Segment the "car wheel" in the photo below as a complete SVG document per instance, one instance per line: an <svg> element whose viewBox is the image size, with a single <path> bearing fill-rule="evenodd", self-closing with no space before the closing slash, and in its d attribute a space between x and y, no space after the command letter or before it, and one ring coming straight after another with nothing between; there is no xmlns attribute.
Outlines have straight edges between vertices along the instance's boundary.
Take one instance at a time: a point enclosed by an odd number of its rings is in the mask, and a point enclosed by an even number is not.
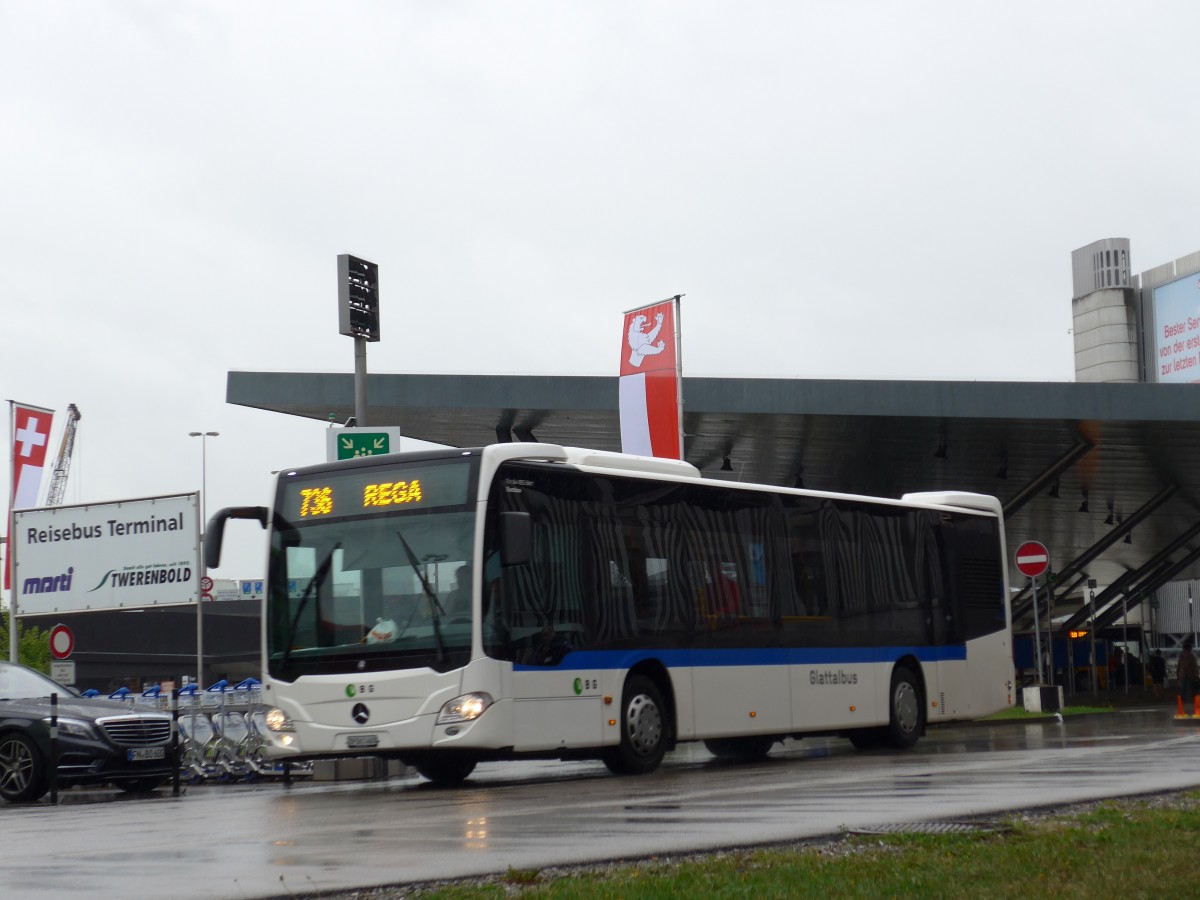
<svg viewBox="0 0 1200 900"><path fill-rule="evenodd" d="M43 796L47 789L46 780L47 776L45 763L33 740L25 734L13 732L0 737L0 796L10 802L33 802Z"/></svg>
<svg viewBox="0 0 1200 900"><path fill-rule="evenodd" d="M647 677L636 675L627 680L623 691L619 726L621 730L619 745L605 754L604 761L610 771L619 774L646 774L655 770L660 764L665 754L667 745L667 725L664 701L657 685Z"/></svg>

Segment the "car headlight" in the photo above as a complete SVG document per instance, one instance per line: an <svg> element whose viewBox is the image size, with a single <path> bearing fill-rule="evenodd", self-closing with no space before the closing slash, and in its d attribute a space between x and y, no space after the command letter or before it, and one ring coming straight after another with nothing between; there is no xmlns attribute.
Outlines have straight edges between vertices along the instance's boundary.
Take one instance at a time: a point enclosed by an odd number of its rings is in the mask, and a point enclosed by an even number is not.
<svg viewBox="0 0 1200 900"><path fill-rule="evenodd" d="M86 739L96 739L97 735L91 723L83 720L64 718L59 718L57 722L58 732L60 736L70 735ZM50 718L48 717L42 720L49 726Z"/></svg>
<svg viewBox="0 0 1200 900"><path fill-rule="evenodd" d="M268 728L273 732L294 732L295 730L293 722L290 718L282 709L276 708L272 708L265 713L265 721Z"/></svg>
<svg viewBox="0 0 1200 900"><path fill-rule="evenodd" d="M494 701L491 695L484 692L472 692L458 697L448 702L442 707L437 720L438 725L472 721L476 719L492 705Z"/></svg>

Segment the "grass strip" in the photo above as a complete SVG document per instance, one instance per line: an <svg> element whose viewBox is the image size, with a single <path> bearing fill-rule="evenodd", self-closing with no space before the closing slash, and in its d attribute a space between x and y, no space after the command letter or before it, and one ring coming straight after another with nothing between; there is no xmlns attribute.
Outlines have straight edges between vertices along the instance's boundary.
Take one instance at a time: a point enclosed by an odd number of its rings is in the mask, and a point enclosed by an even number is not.
<svg viewBox="0 0 1200 900"><path fill-rule="evenodd" d="M1044 719L1054 714L1050 712L1030 712L1019 706L1014 706L979 720L984 722L993 721L1000 721L1018 719ZM1059 711L1064 717L1076 715L1099 713L1112 713L1116 709L1111 706L1068 706Z"/></svg>
<svg viewBox="0 0 1200 900"><path fill-rule="evenodd" d="M1200 888L1196 851L1200 844L1200 791L1139 800L1104 801L1075 812L1018 815L994 821L995 830L942 834L899 833L873 836L849 835L837 840L789 847L727 851L711 855L541 873L535 870L516 870L482 883L396 888L397 893L370 893L371 897L484 898L651 898L684 897L727 898L799 897L828 898L1011 898L1016 897L1095 898L1099 897L1152 898L1195 896Z"/></svg>

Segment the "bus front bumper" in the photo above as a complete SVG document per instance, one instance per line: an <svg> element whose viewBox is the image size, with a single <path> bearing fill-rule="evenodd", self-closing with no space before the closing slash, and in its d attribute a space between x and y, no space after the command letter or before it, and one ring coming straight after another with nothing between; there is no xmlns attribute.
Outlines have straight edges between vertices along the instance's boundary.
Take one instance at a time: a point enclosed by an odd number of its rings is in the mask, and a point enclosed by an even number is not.
<svg viewBox="0 0 1200 900"><path fill-rule="evenodd" d="M380 723L367 722L356 728L316 722L288 720L289 730L271 731L266 735L265 756L278 760L310 758L325 756L384 755L401 757L408 751L425 751L439 749L482 750L499 750L513 745L511 699L494 702L473 719L438 722L443 713L425 714L398 722Z"/></svg>

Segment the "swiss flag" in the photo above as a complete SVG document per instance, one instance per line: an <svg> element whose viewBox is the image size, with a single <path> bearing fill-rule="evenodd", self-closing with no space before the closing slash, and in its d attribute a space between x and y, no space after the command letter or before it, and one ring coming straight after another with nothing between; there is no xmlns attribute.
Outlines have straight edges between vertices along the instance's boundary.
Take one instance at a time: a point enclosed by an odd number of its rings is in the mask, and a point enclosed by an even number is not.
<svg viewBox="0 0 1200 900"><path fill-rule="evenodd" d="M12 411L11 424L13 437L11 500L8 531L10 539L4 561L4 589L11 588L12 524L11 510L36 506L43 472L45 468L53 411L11 402Z"/></svg>
<svg viewBox="0 0 1200 900"><path fill-rule="evenodd" d="M36 506L48 450L53 411L24 405L14 404L12 509L25 508Z"/></svg>

